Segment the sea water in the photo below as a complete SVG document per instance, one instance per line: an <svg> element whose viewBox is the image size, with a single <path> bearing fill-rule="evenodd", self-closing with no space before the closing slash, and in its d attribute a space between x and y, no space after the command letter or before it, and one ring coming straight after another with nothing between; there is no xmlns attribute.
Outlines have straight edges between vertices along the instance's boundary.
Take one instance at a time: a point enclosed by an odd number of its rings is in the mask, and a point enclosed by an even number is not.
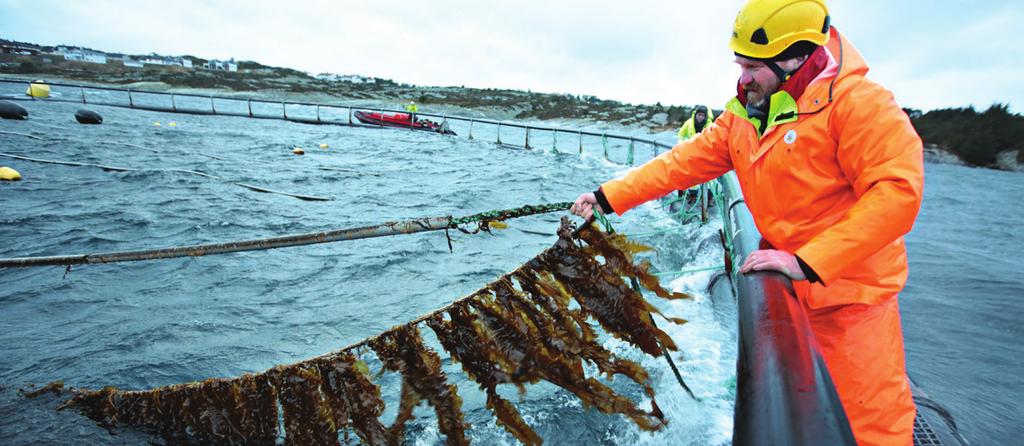
<svg viewBox="0 0 1024 446"><path fill-rule="evenodd" d="M0 257L81 254L220 242L370 225L394 220L475 213L524 205L568 201L628 169L605 160L599 143L590 142L581 156L572 137L560 136L558 142L534 136L531 150L522 150L523 136L506 129L499 147L494 129L476 126L474 140L439 135L401 130L307 125L271 120L173 114L94 106L106 119L101 126L79 126L71 117L79 105L29 101L30 121L0 121L0 131L30 134L46 140L0 133L0 152L30 157L140 169L128 172L0 159L23 174L23 182L0 184ZM472 235L451 231L452 252L444 232L438 232L206 257L100 265L0 270L0 442L7 444L136 444L157 439L122 427L113 435L73 411L54 412L58 397L23 398L17 390L59 379L71 387L140 389L260 371L330 352L431 311L477 289L552 245L560 213L513 220L508 230ZM983 444L1009 441L1018 434L1021 410L1010 395L1021 392L1020 331L1022 285L1012 260L1021 250L1023 177L1018 174L928 164L925 208L910 238L912 278L901 300L911 373L935 399L951 408L968 437ZM549 444L729 444L737 336L714 311L708 286L716 270L663 280L671 288L693 294L694 300L666 302L651 298L667 314L689 320L682 326L660 323L682 349L673 356L700 403L682 392L665 363L610 338L605 344L617 354L639 361L649 370L669 426L659 433L640 432L627 419L586 409L572 395L548 385L532 386L526 394L505 393ZM673 230L644 239L658 249L650 258L662 271L721 264L717 221L679 225L655 202L612 221L621 233ZM442 351L451 380L459 386L472 439L479 444L515 444L483 406L483 397ZM441 443L431 410L409 425L409 444ZM327 198L331 201L304 201L281 195L257 193L235 183ZM397 403L398 381L382 381L391 420ZM642 401L640 394L619 379L612 384ZM196 170L218 177L214 179L166 169Z"/></svg>

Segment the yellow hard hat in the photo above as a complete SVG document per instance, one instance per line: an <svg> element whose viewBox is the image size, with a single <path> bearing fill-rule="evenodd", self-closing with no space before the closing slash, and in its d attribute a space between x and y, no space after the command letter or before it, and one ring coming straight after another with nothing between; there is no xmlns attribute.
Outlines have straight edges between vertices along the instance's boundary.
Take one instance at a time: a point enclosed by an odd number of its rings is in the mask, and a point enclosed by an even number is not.
<svg viewBox="0 0 1024 446"><path fill-rule="evenodd" d="M830 18L824 0L749 0L736 17L729 46L736 54L753 59L786 59L778 56L798 42L805 41L818 46L826 44L829 40Z"/></svg>

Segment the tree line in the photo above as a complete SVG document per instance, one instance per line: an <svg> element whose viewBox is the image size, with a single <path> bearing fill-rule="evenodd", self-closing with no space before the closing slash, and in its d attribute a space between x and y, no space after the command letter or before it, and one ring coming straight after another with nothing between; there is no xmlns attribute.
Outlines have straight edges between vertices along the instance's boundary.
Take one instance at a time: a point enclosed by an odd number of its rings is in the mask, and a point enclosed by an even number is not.
<svg viewBox="0 0 1024 446"><path fill-rule="evenodd" d="M1010 112L1008 104L995 103L985 111L979 112L972 107L935 109L925 113L915 109L904 109L925 144L935 144L955 154L969 164L984 167L995 167L997 154L1009 150L1018 150L1017 161L1024 163L1024 116Z"/></svg>

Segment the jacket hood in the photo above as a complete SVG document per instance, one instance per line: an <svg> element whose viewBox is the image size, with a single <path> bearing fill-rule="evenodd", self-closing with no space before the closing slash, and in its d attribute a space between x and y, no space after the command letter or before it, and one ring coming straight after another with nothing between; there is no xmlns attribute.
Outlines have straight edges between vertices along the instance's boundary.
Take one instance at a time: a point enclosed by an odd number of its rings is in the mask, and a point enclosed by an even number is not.
<svg viewBox="0 0 1024 446"><path fill-rule="evenodd" d="M830 32L830 39L826 46L839 65L839 71L837 74L837 79L842 79L851 75L864 76L868 72L869 68L861 53L857 49L844 35L839 33L835 27L831 27Z"/></svg>

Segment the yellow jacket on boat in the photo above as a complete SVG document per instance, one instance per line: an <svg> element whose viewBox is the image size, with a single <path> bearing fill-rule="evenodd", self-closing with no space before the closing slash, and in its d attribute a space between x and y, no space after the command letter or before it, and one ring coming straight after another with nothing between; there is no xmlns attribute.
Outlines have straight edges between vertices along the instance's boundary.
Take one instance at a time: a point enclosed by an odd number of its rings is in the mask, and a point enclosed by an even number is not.
<svg viewBox="0 0 1024 446"><path fill-rule="evenodd" d="M714 119L713 112L710 107L702 106L696 106L693 110L689 119L684 122L677 133L679 143L680 142L687 140L710 127ZM700 130L697 129L695 116L698 110L704 109L706 113L705 121Z"/></svg>

